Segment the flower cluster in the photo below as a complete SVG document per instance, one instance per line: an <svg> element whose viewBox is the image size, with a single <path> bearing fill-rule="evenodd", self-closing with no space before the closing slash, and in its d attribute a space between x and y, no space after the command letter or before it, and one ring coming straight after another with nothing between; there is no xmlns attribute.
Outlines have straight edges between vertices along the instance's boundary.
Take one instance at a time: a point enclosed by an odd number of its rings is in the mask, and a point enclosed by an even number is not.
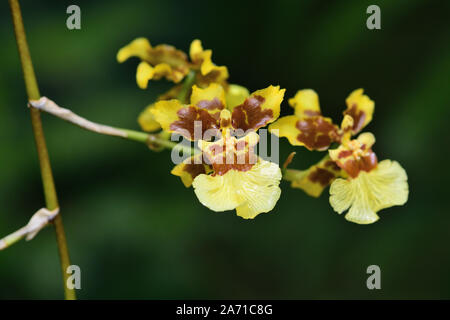
<svg viewBox="0 0 450 320"><path fill-rule="evenodd" d="M289 103L295 110L294 115L283 117L269 127L274 134L287 138L292 145L305 147L311 150L323 151L328 150L329 155L318 163L303 171L289 169L286 174L291 182L292 187L303 189L309 195L318 197L326 187L330 185L330 203L334 210L340 214L347 210L346 219L359 224L371 224L379 219L377 212L385 208L406 203L408 196L407 174L398 162L389 160L378 162L376 155L372 149L375 139L373 133L362 133L355 139L351 138L356 135L372 120L374 109L374 103L368 96L363 94L363 89L354 90L346 99L347 109L343 112L344 116L340 127L334 124L331 119L323 116L320 109L318 95L311 89L299 90L294 98L290 99ZM334 143L340 144L334 149L328 149Z"/></svg>
<svg viewBox="0 0 450 320"><path fill-rule="evenodd" d="M301 189L311 196L317 197L330 185L330 204L337 213L347 211L346 220L361 224L373 223L378 220L377 211L391 206L404 204L408 197L407 174L396 161L386 160L379 162L372 149L375 139L372 133L359 133L372 119L375 103L359 89L351 93L346 100L347 107L341 125L336 125L330 118L322 116L317 93L310 89L300 90L289 102L295 114L279 118L281 105L285 91L278 86L271 86L251 93L242 86L228 83L228 68L212 63L212 50L204 50L200 41L195 39L191 44L189 55L171 46L163 44L153 47L146 38L138 38L119 50L117 59L120 63L131 57L138 57L141 61L137 67L136 80L139 87L146 90L149 81L163 78L176 84L170 90L160 96L140 114L138 121L144 131L151 132L161 130L169 134L176 133L197 144L198 152L174 167L171 173L181 178L182 183L187 187L193 186L195 194L201 203L213 211L236 210L237 215L250 220L261 213L272 211L281 194L279 185L282 178L291 182L292 187ZM326 157L306 170L287 169L282 172L278 164L264 160L256 154L255 148L259 140L258 130L270 124L269 131L280 137L286 137L292 146L302 146L312 151L328 151Z"/></svg>

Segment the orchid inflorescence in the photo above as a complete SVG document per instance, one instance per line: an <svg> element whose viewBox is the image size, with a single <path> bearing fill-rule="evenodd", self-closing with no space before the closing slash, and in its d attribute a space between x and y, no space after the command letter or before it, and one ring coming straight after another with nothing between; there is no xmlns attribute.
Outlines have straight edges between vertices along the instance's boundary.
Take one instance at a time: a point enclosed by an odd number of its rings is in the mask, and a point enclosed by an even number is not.
<svg viewBox="0 0 450 320"><path fill-rule="evenodd" d="M195 39L191 44L189 56L182 51L164 44L153 47L147 39L139 37L118 51L117 59L120 63L131 57L138 57L141 61L137 67L136 80L139 87L146 90L149 81L163 78L176 84L170 90L159 97L140 114L138 121L143 131L177 134L197 144L199 151L174 167L171 173L181 178L182 183L187 187L193 186L195 194L201 203L213 211L236 210L236 214L248 220L273 209L280 197L281 192L279 185L282 178L291 182L291 187L301 189L313 197L319 197L326 187L330 186L330 205L339 214L347 210L346 219L359 224L368 224L379 220L377 212L385 208L406 203L409 193L406 172L397 161L385 160L379 162L372 148L376 137L371 133L358 133L373 119L374 103L361 89L355 90L347 97L343 120L340 126L321 114L317 92L310 89L299 90L289 103L295 114L278 118L285 91L278 86L271 86L251 93L243 86L228 83L228 67L215 65L212 61L212 50L204 50L200 41ZM280 137L286 137L291 145L304 147L312 151L328 151L323 159L306 170L281 169L277 163L265 160L255 154L255 148L259 140L258 129L268 126L271 133ZM200 135L195 133L200 128Z"/></svg>

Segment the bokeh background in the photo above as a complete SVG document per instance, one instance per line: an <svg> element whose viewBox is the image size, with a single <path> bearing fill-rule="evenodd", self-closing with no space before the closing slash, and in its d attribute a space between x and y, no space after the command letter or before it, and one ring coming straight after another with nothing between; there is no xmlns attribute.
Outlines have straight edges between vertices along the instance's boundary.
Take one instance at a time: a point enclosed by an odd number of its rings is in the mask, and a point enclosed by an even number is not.
<svg viewBox="0 0 450 320"><path fill-rule="evenodd" d="M406 205L380 211L380 222L365 227L350 223L330 209L327 191L317 200L282 182L283 193L274 211L247 222L231 212L215 213L200 205L191 188L186 190L177 177L169 175L172 165L169 152L153 153L140 144L87 132L48 115L42 115L73 264L80 265L82 272L82 289L77 294L82 299L103 298L202 298L373 299L450 298L450 234L448 153L450 104L449 86L450 62L450 2L417 0L320 2L316 1L179 1L22 1L22 9L34 66L42 93L91 120L122 127L138 129L136 117L143 108L171 85L163 81L150 83L148 90L139 90L135 83L136 58L119 65L115 59L117 50L137 36L146 36L153 44L168 43L186 51L194 38L200 38L206 48L213 48L213 61L230 69L230 82L244 85L252 91L273 84L287 88L287 97L293 96L298 89L313 88L319 93L323 113L340 121L345 99L352 90L361 87L376 101L375 118L367 128L377 136L375 151L380 159L397 159L408 172L411 197ZM44 204L37 159L26 102L26 96L7 1L0 3L0 207L0 236L5 235L26 224L31 214ZM54 231L48 227L29 243L23 241L0 253L0 298L63 298ZM291 168L306 168L324 155L292 147L283 139L280 156L283 160L294 148L297 154ZM66 7L78 3L82 13L82 30L66 29ZM366 7L377 3L381 8L382 30L366 29ZM382 290L366 289L366 267L372 264L380 265ZM283 114L292 112L285 101Z"/></svg>

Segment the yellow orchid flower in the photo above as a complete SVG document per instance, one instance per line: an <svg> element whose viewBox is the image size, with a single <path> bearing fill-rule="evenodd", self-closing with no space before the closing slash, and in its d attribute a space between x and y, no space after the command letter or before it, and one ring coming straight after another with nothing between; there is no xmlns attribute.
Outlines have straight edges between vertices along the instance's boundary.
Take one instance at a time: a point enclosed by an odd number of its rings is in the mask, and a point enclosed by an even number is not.
<svg viewBox="0 0 450 320"><path fill-rule="evenodd" d="M261 159L253 152L259 138L256 131L277 119L280 112L280 106L285 90L278 87L270 86L265 89L256 91L244 99L240 104L229 108L224 88L218 84L214 83L205 88L193 86L189 105L184 105L176 99L156 102L151 112L164 130L182 135L192 141L197 141L202 154L191 157L179 164L172 170L172 174L179 176L186 187L193 186L196 195L201 203L214 211L224 211L236 209L236 214L246 219L252 219L261 213L271 211L280 197L281 192L279 185L281 178L281 171L278 165ZM232 134L239 129L247 132L238 139ZM209 141L215 136L215 141Z"/></svg>
<svg viewBox="0 0 450 320"><path fill-rule="evenodd" d="M199 66L200 72L196 72L196 84L201 87L205 87L212 83L218 83L225 87L225 82L229 76L228 70L226 66L217 66L213 63L211 59L212 55L212 50L204 50L200 40L196 39L191 43L190 50L190 56L192 63L198 68Z"/></svg>
<svg viewBox="0 0 450 320"><path fill-rule="evenodd" d="M117 54L117 60L121 63L132 57L139 57L141 61L137 68L136 77L138 86L142 89L146 89L149 80L153 79L157 80L163 78L178 83L187 75L190 69L190 64L185 53L172 46L163 44L152 47L149 41L145 38L137 38L124 47L119 50Z"/></svg>
<svg viewBox="0 0 450 320"><path fill-rule="evenodd" d="M333 142L342 143L349 141L352 135L358 132L371 121L374 108L374 102L364 94L362 89L355 90L346 98L347 108L344 112L344 117L340 127L334 124L331 119L322 116L317 93L311 89L299 90L293 98L289 99L289 103L294 109L294 115L283 117L276 122L269 126L269 130L274 134L283 137L287 137L289 141L292 145L304 146L310 150L326 151ZM286 169L285 179L291 181L291 187L302 189L309 195L315 197L319 197L325 188L329 186L337 177L347 177L346 172L338 167L329 157L326 157L318 163L305 170ZM357 117L357 124L356 126L353 116Z"/></svg>
<svg viewBox="0 0 450 320"><path fill-rule="evenodd" d="M137 68L136 79L138 86L142 89L146 89L148 85L148 80L157 80L164 78L177 84L186 77L190 70L198 71L196 83L200 86L206 86L214 82L221 83L225 82L229 75L226 66L217 66L211 61L212 50L203 50L200 40L196 39L191 43L190 52L191 61L189 61L188 56L183 52L170 45L162 44L153 47L147 39L142 37L134 40L119 50L117 54L117 61L121 63L132 57L139 57L141 61Z"/></svg>
<svg viewBox="0 0 450 320"><path fill-rule="evenodd" d="M385 160L378 163L376 155L371 148L375 141L373 134L369 133L361 133L356 140L351 140L343 144L336 149L329 151L330 156L333 161L349 175L347 179L339 178L333 181L330 188L330 203L334 210L340 214L348 209L348 212L344 217L349 221L360 224L369 224L375 222L379 219L377 212L382 209L397 205L402 205L407 202L409 191L407 180L407 174L397 161Z"/></svg>
<svg viewBox="0 0 450 320"><path fill-rule="evenodd" d="M294 115L281 118L270 126L270 130L274 133L287 138L292 145L304 146L310 150L327 150L334 141L340 144L337 148L329 151L329 155L318 163L305 170L286 169L285 179L291 181L291 187L303 189L308 195L318 197L326 187L330 185L330 204L336 212L341 213L347 210L346 219L352 222L363 224L373 223L379 219L377 212L383 208L406 203L409 194L406 172L396 161L385 160L378 163L377 157L371 148L375 141L373 134L369 133L361 133L357 139L351 140L352 136L358 133L372 120L374 109L374 102L367 96L363 94L363 89L358 89L352 92L346 99L347 109L343 112L344 117L339 128L328 118L322 117L320 109L318 95L311 89L299 90L294 98L289 99L289 103L295 110Z"/></svg>

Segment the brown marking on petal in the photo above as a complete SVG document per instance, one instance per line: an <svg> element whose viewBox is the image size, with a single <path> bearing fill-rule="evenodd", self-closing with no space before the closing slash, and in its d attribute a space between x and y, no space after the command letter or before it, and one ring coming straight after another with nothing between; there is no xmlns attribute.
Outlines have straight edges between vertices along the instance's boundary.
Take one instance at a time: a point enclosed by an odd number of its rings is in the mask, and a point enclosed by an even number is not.
<svg viewBox="0 0 450 320"><path fill-rule="evenodd" d="M338 131L337 127L333 124L327 121L321 116L314 117L297 121L296 126L300 133L297 137L297 140L303 143L308 149L313 150L324 150L328 148L332 142L338 140Z"/></svg>
<svg viewBox="0 0 450 320"><path fill-rule="evenodd" d="M353 127L353 133L355 133L359 132L362 128L364 124L366 117L365 111L359 110L358 111L357 104L353 104L351 107L344 111L344 116L346 115L350 115L353 119L354 120Z"/></svg>
<svg viewBox="0 0 450 320"><path fill-rule="evenodd" d="M210 113L212 117L218 121L220 120L220 111L219 111L215 113Z"/></svg>
<svg viewBox="0 0 450 320"><path fill-rule="evenodd" d="M223 175L227 173L229 171L233 169L234 170L242 172L248 171L252 168L254 164L247 163L243 164L229 164L223 163L225 164L213 164L214 174L212 175Z"/></svg>
<svg viewBox="0 0 450 320"><path fill-rule="evenodd" d="M224 152L222 155L215 156L213 160L206 154L203 155L207 158L207 163L211 165L214 171L213 175L222 175L226 174L229 170L234 170L243 172L248 171L254 166L254 164L250 157L250 152L254 152L249 150L245 155L243 163L238 163L238 157L236 153L226 155ZM227 164L227 156L228 158L228 162L232 162Z"/></svg>
<svg viewBox="0 0 450 320"><path fill-rule="evenodd" d="M153 65L156 65L160 63L168 63L171 67L180 69L181 70L188 68L188 60L187 56L183 51L179 50L174 47L170 45L164 44L160 44L151 49L149 58L149 62Z"/></svg>
<svg viewBox="0 0 450 320"><path fill-rule="evenodd" d="M329 160L324 163L324 166L329 168L330 170L338 172L342 169L336 164L337 163L331 160Z"/></svg>
<svg viewBox="0 0 450 320"><path fill-rule="evenodd" d="M240 151L245 150L245 149L248 145L248 142L244 140L241 140L237 142L235 148L236 151Z"/></svg>
<svg viewBox="0 0 450 320"><path fill-rule="evenodd" d="M309 174L308 177L309 180L314 183L318 183L324 187L330 184L330 183L335 177L335 175L327 170L322 168L317 168Z"/></svg>
<svg viewBox="0 0 450 320"><path fill-rule="evenodd" d="M346 160L343 162L338 162L338 165L348 173L352 178L356 178L361 170L368 172L375 168L377 165L377 158L375 153L370 149L363 155L357 158L353 158Z"/></svg>
<svg viewBox="0 0 450 320"><path fill-rule="evenodd" d="M236 129L242 129L245 131L251 129L256 130L264 126L268 123L273 119L273 111L269 109L262 110L261 106L265 100L262 96L251 96L244 101L244 103L238 106L233 109L232 118L232 126Z"/></svg>
<svg viewBox="0 0 450 320"><path fill-rule="evenodd" d="M340 151L338 155L338 159L346 158L347 157L352 155L353 153L353 151L351 150L342 150L344 151Z"/></svg>
<svg viewBox="0 0 450 320"><path fill-rule="evenodd" d="M197 102L197 106L202 109L211 110L220 110L224 109L224 106L222 102L216 97L212 100L201 100Z"/></svg>
<svg viewBox="0 0 450 320"><path fill-rule="evenodd" d="M254 146L249 146L247 141L238 141L234 144L234 148L227 149L226 143L224 144L214 144L209 147L209 152L204 152L203 154L205 159L204 160L207 164L211 165L214 171L213 175L223 175L229 171L234 170L244 172L250 170L253 166L257 158L254 152ZM244 148L248 148L244 154L243 160L242 156L238 156L237 152L241 153L246 149ZM237 163L242 162L244 163Z"/></svg>
<svg viewBox="0 0 450 320"><path fill-rule="evenodd" d="M230 126L231 122L231 119L229 118L227 119L221 119L220 125L222 128L226 128Z"/></svg>
<svg viewBox="0 0 450 320"><path fill-rule="evenodd" d="M184 134L186 130L190 134L186 138L193 140L194 138L195 121L201 121L202 137L206 130L211 129L219 129L219 125L217 120L206 110L197 108L193 106L189 106L181 109L177 112L179 119L170 124L170 128L171 130L180 134Z"/></svg>
<svg viewBox="0 0 450 320"><path fill-rule="evenodd" d="M375 168L377 165L377 158L375 153L371 150L369 150L369 153L361 158L360 165L360 169L364 171L368 172Z"/></svg>
<svg viewBox="0 0 450 320"><path fill-rule="evenodd" d="M320 116L321 114L321 112L320 111L308 110L304 110L304 115L309 117Z"/></svg>
<svg viewBox="0 0 450 320"><path fill-rule="evenodd" d="M192 179L195 179L198 175L207 173L206 172L205 165L203 164L185 164L185 167L184 165L183 170L191 175Z"/></svg>
<svg viewBox="0 0 450 320"><path fill-rule="evenodd" d="M226 79L219 79L222 77L222 73L219 70L215 69L206 74L207 75L202 75L201 72L198 72L197 75L197 81L195 82L203 84L206 87L208 84L213 83L217 83L222 81Z"/></svg>

